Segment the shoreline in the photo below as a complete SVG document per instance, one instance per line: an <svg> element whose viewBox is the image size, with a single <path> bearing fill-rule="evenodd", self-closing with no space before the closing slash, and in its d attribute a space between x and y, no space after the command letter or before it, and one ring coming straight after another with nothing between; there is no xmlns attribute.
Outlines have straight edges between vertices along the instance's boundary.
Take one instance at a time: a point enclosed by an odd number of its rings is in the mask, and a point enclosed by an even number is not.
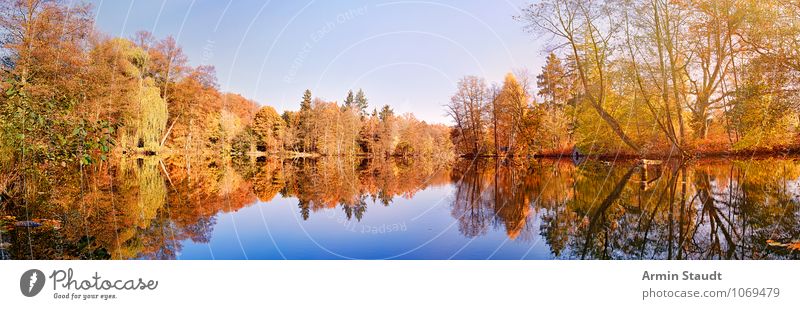
<svg viewBox="0 0 800 309"><path fill-rule="evenodd" d="M796 146L776 149L769 149L726 151L695 152L686 157L659 153L649 153L642 155L636 155L628 152L579 154L572 152L566 152L542 153L530 155L498 155L486 154L482 155L460 154L453 154L452 159L546 159L609 160L632 160L655 161L690 161L704 159L751 158L800 157L800 145ZM290 152L286 153L275 153L254 151L231 157L274 158L283 160L296 159L316 159L328 157L376 159L381 157L368 154L342 155L325 155L317 153ZM122 156L137 158L158 156L169 157L176 153L167 149L159 152L153 151L121 151ZM418 156L410 156L390 155L384 159L407 159L422 158Z"/></svg>
<svg viewBox="0 0 800 309"><path fill-rule="evenodd" d="M800 158L800 145L795 146L770 149L740 150L735 150L699 152L690 152L688 156L682 157L676 153L672 154L656 153L652 152L639 155L627 152L611 153L597 153L583 154L572 152L559 152L541 153L530 155L516 155L512 156L502 155L474 155L468 154L456 155L457 158L463 158L467 159L476 158L484 158L488 159L495 158L519 158L523 159L527 158L542 159L570 159L619 160L654 160L671 161L680 160L689 161L701 159L742 158L748 157L753 158L764 158L787 157L796 156Z"/></svg>

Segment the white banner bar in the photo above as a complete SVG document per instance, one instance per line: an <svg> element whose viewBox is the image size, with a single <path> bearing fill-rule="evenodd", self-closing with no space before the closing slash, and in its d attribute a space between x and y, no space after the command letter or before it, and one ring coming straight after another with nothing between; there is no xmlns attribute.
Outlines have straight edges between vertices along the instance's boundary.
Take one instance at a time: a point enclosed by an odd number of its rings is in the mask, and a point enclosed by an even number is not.
<svg viewBox="0 0 800 309"><path fill-rule="evenodd" d="M709 308L796 307L800 302L797 281L800 276L795 261L472 261L5 261L0 264L0 304L30 308L100 308L163 307L168 304L193 307L233 306L347 308L452 308L456 307L477 308L539 307L552 304L566 307L606 305L623 308L688 306ZM34 284L29 276L39 270L45 277L38 274ZM33 291L35 296L27 297Z"/></svg>

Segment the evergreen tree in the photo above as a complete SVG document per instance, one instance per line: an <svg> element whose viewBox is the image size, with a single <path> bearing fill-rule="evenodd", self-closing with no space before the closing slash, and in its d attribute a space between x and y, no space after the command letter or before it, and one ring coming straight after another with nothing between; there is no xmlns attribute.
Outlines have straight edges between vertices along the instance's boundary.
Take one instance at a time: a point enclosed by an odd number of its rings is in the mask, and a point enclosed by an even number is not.
<svg viewBox="0 0 800 309"><path fill-rule="evenodd" d="M355 100L354 99L354 95L352 91L353 90L349 90L346 98L344 101L344 107L347 108L352 108L354 105Z"/></svg>
<svg viewBox="0 0 800 309"><path fill-rule="evenodd" d="M384 105L379 114L379 117L382 122L383 122L387 121L390 117L394 116L394 112L388 105Z"/></svg>
<svg viewBox="0 0 800 309"><path fill-rule="evenodd" d="M304 93L303 98L301 102L301 111L310 111L311 107L312 98L312 94L310 90L306 89Z"/></svg>
<svg viewBox="0 0 800 309"><path fill-rule="evenodd" d="M309 152L313 150L313 141L311 132L312 128L312 95L311 91L307 89L304 93L299 114L298 129L296 133L297 135L297 143L298 141L302 152Z"/></svg>
<svg viewBox="0 0 800 309"><path fill-rule="evenodd" d="M547 58L541 74L537 76L537 85L540 89L538 94L545 99L545 102L549 108L561 108L566 104L569 99L570 83L569 77L560 59L554 53L550 53Z"/></svg>
<svg viewBox="0 0 800 309"><path fill-rule="evenodd" d="M365 95L362 89L361 90L360 88L355 97L355 107L358 111L360 115L365 116L366 116L366 112L368 107L368 100Z"/></svg>

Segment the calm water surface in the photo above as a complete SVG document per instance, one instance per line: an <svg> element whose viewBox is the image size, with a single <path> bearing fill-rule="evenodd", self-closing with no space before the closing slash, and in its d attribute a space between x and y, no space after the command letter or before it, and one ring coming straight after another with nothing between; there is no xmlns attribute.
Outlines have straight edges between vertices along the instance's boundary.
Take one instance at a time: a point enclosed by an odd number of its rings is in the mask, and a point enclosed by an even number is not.
<svg viewBox="0 0 800 309"><path fill-rule="evenodd" d="M371 161L330 158L317 160L186 163L182 161L148 158L121 162L90 171L49 175L60 184L41 188L25 207L18 206L3 210L4 224L0 237L2 258L16 259L797 259L800 233L800 161L790 158L707 160L685 164L669 163L643 166L628 162L587 161L577 164L568 160L461 160L447 164L410 160Z"/></svg>

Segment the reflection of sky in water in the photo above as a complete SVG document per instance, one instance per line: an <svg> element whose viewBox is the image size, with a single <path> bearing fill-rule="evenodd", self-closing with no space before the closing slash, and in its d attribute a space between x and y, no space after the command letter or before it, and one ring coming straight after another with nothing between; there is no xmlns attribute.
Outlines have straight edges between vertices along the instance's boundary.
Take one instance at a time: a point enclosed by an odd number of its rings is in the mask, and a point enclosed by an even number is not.
<svg viewBox="0 0 800 309"><path fill-rule="evenodd" d="M158 160L145 160L98 175L63 175L66 185L54 189L52 196L28 207L32 219L44 219L38 228L13 227L23 222L2 222L3 257L15 259L75 258L81 259L457 259L798 259L800 241L800 165L799 161L774 159L741 161L712 160L680 165L672 163L645 167L621 161L612 166L591 160L577 166L570 161L526 160L499 163L493 160L459 161L441 168L426 162L343 162L335 160L254 163L233 168L220 165L195 165L190 175L184 167L170 165L171 178L165 180ZM16 213L17 218L27 218L25 213Z"/></svg>
<svg viewBox="0 0 800 309"><path fill-rule="evenodd" d="M486 234L473 238L465 237L458 229L458 222L452 217L450 205L454 186L430 187L415 194L411 199L396 196L389 207L368 200L366 213L360 222L354 219L348 221L341 208L321 210L312 214L306 222L301 219L297 206L298 202L295 198L276 198L269 202L260 202L233 213L218 215L217 222L208 244L185 241L179 259L188 259L328 259L352 258L357 259L488 259L534 259L551 258L548 248L536 233L529 239L510 240L502 224L488 228Z"/></svg>

